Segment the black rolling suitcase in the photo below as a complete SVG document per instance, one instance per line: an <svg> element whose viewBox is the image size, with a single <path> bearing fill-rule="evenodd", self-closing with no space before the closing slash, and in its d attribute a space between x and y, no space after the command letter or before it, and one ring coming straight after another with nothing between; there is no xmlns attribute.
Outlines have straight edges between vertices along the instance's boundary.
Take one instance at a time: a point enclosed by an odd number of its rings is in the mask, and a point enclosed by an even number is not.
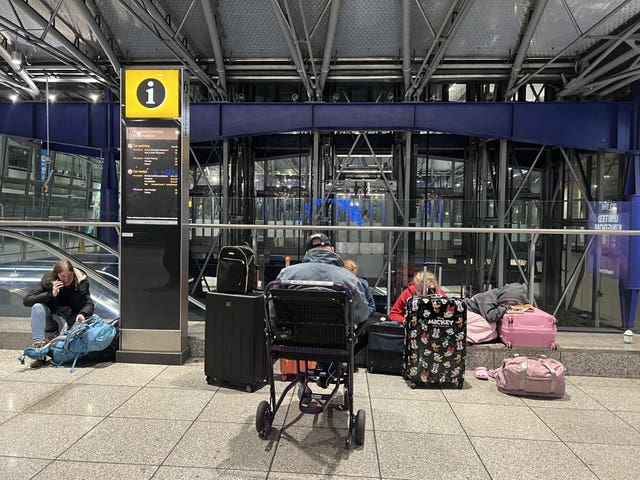
<svg viewBox="0 0 640 480"><path fill-rule="evenodd" d="M214 292L208 293L206 305L205 338L205 372L207 383L213 384L217 381L229 385L243 388L248 392L254 391L265 383L267 376L267 362L265 338L264 303L263 295L259 293L245 294L247 295Z"/></svg>
<svg viewBox="0 0 640 480"><path fill-rule="evenodd" d="M437 385L448 384L462 388L464 379L466 352L466 305L462 299L430 295L410 297L407 301L407 312L405 320L405 348L404 377L409 381L412 388L423 385Z"/></svg>
<svg viewBox="0 0 640 480"><path fill-rule="evenodd" d="M405 331L404 326L394 321L383 321L369 326L367 347L366 354L366 365L369 372L376 373L384 373L402 375L403 365L404 339Z"/></svg>

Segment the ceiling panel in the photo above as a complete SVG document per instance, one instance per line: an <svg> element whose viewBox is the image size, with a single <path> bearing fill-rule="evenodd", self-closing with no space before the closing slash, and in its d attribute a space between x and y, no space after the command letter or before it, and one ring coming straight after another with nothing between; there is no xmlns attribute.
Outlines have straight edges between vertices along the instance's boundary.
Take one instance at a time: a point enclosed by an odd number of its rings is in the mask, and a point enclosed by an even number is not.
<svg viewBox="0 0 640 480"><path fill-rule="evenodd" d="M401 3L397 0L350 0L342 2L341 14L338 24L335 47L338 57L351 57L364 58L368 57L393 56L399 57L401 49L402 18Z"/></svg>
<svg viewBox="0 0 640 480"><path fill-rule="evenodd" d="M205 19L201 0L173 0L164 3L171 17L171 24L174 31L182 24L179 35L187 38L189 51L196 57L210 58L213 57L213 50L207 25Z"/></svg>
<svg viewBox="0 0 640 480"><path fill-rule="evenodd" d="M517 43L523 20L527 12L529 0L518 0L506 2L502 0L483 0L474 2L471 8L453 39L447 51L448 56L511 57L514 53L514 47Z"/></svg>
<svg viewBox="0 0 640 480"><path fill-rule="evenodd" d="M306 29L310 37L312 50L313 54L316 59L323 56L331 2L330 0L316 0L311 2L307 1L289 1L288 5L293 18L297 37L301 43L300 45L303 56L308 58L308 48L306 42L305 30L303 21L303 17L306 23Z"/></svg>
<svg viewBox="0 0 640 480"><path fill-rule="evenodd" d="M146 26L117 1L111 0L94 0L114 37L127 62L133 62L137 60L164 58L173 58L173 54L157 38Z"/></svg>
<svg viewBox="0 0 640 480"><path fill-rule="evenodd" d="M450 0L419 0L419 2L412 1L410 13L410 34L412 54L416 56L424 56L431 45L434 37L424 17L426 16L433 30L437 33L444 20L450 4ZM418 8L418 3L421 5L422 9Z"/></svg>
<svg viewBox="0 0 640 480"><path fill-rule="evenodd" d="M223 49L225 56L236 59L249 58L290 58L289 52L270 2L265 0L251 0L245 1L219 0L220 21L219 26Z"/></svg>

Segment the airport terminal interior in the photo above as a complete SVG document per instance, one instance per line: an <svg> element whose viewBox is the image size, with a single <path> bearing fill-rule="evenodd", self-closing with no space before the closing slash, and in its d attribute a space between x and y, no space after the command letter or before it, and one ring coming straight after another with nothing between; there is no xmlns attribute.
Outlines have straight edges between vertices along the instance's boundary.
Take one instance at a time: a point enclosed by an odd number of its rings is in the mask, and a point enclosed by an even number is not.
<svg viewBox="0 0 640 480"><path fill-rule="evenodd" d="M493 478L634 478L640 470L633 458L640 441L640 342L623 344L623 331L635 332L640 282L640 158L640 0L2 0L0 14L0 477L9 479L80 478ZM300 415L296 393L288 395L268 438L260 439L253 424L259 402L270 397L268 383L251 394L205 376L206 326L217 313L207 308L216 292L218 260L222 247L245 244L254 251L259 292L288 264L302 263L307 236L325 232L338 254L356 261L374 296L377 311L384 316L416 272L429 269L448 297L465 298L510 283L525 284L529 302L557 318L557 350L509 350L503 343L469 346L464 389L410 389L401 377L367 371L363 354L355 357L354 402L367 412L366 444L344 449L347 413L334 407L320 415ZM31 369L16 358L31 343L30 312L22 300L61 257L85 271L99 317L121 320L123 342L116 362L82 364L71 374L68 367ZM567 369L567 392L563 400L536 400L498 393L493 382L474 378L474 367L498 368L509 354L545 355L561 360ZM150 133L163 135L156 148L175 153L176 163L140 175L136 169L136 137ZM167 73L176 76L176 83L161 83L171 115L133 109L159 93L150 84ZM144 350L147 337L161 347Z"/></svg>

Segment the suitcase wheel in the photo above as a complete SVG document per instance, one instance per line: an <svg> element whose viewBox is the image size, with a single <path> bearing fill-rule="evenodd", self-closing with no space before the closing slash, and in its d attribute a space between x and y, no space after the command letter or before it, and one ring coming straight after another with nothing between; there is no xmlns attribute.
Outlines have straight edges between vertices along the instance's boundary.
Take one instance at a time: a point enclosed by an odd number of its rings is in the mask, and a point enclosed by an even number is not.
<svg viewBox="0 0 640 480"><path fill-rule="evenodd" d="M415 382L411 382L410 387L411 389L415 389L417 385Z"/></svg>
<svg viewBox="0 0 640 480"><path fill-rule="evenodd" d="M551 344L551 349L553 350L557 350L558 348L556 344L554 343Z"/></svg>
<svg viewBox="0 0 640 480"><path fill-rule="evenodd" d="M507 342L506 345L508 349L512 349L512 345L513 346L511 342Z"/></svg>
<svg viewBox="0 0 640 480"><path fill-rule="evenodd" d="M206 376L206 380L207 384L211 385L215 385L215 378L208 376Z"/></svg>
<svg viewBox="0 0 640 480"><path fill-rule="evenodd" d="M246 385L245 387L245 391L248 393L252 393L253 392L253 388L252 385Z"/></svg>
<svg viewBox="0 0 640 480"><path fill-rule="evenodd" d="M280 378L282 382L287 381L288 377L286 373L285 375L284 373L280 375Z"/></svg>

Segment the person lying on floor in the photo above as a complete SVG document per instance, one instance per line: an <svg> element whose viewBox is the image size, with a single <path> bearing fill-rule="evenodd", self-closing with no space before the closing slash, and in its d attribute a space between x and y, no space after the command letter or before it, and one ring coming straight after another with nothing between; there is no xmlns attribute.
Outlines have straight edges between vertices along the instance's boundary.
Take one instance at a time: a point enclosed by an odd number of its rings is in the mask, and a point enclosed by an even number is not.
<svg viewBox="0 0 640 480"><path fill-rule="evenodd" d="M465 300L467 307L467 343L480 343L495 340L498 336L496 323L514 306L521 306L528 303L525 286L517 283L512 283L499 288L495 288L486 292L480 293L475 295L471 298Z"/></svg>

